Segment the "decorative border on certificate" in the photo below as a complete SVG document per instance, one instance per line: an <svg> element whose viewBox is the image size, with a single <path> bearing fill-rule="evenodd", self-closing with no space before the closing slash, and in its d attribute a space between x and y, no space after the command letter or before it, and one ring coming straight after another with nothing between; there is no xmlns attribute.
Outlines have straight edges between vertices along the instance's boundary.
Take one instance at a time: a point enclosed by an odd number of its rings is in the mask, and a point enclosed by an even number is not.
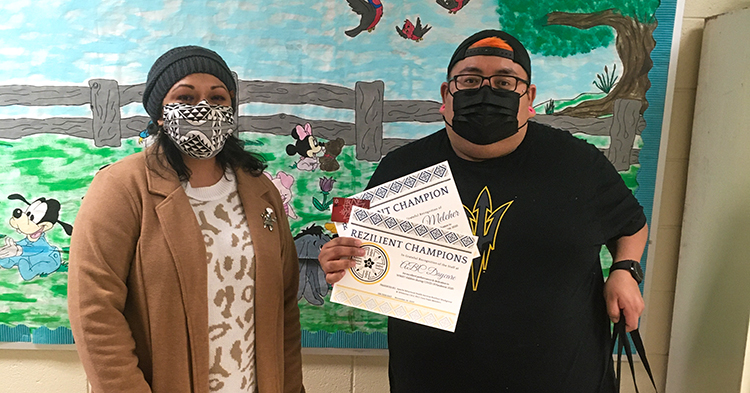
<svg viewBox="0 0 750 393"><path fill-rule="evenodd" d="M370 211L359 208L355 208L349 220L354 221L365 225L370 224L376 227L380 227L392 232L400 232L407 235L454 246L459 243L461 247L466 248L474 246L477 240L475 236L471 236L441 229L434 227L428 227L422 224L416 224L412 222Z"/></svg>
<svg viewBox="0 0 750 393"><path fill-rule="evenodd" d="M427 184L435 183L445 179L451 177L451 173L450 168L447 162L443 162L405 176L383 184L377 187L373 190L367 190L354 196L358 199L370 200L374 203L384 199L389 199L398 194L404 193Z"/></svg>
<svg viewBox="0 0 750 393"><path fill-rule="evenodd" d="M338 290L333 300L338 303L386 315L445 330L454 331L457 320L457 315L455 314L435 309L429 309L424 306L418 306L411 303L381 296L374 293L370 293L357 289L351 288L337 284L336 287Z"/></svg>
<svg viewBox="0 0 750 393"><path fill-rule="evenodd" d="M458 246L457 242L466 247L473 235L465 209L462 203L448 162L444 161L354 195L349 198L370 202L369 210L380 215L368 216L359 221L370 219L371 223L365 225L376 225L380 227L374 229L392 231L396 225L400 226L401 232L419 237L420 242L429 239L433 244L440 242ZM339 219L335 226L339 233L345 232L347 224ZM481 256L475 244L472 250L472 259ZM334 212L331 217L341 215Z"/></svg>

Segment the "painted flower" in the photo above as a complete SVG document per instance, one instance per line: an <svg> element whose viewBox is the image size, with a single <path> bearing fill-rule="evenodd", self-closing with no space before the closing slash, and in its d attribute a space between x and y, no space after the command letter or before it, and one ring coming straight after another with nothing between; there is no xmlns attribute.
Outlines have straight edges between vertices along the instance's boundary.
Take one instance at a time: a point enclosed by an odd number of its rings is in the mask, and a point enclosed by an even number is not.
<svg viewBox="0 0 750 393"><path fill-rule="evenodd" d="M328 210L333 201L332 197L329 201L328 197L333 187L336 180L331 177L329 178L323 177L319 179L319 186L322 192L324 198L322 202L315 197L312 198L312 201L315 208L320 211L324 211Z"/></svg>
<svg viewBox="0 0 750 393"><path fill-rule="evenodd" d="M319 186L322 192L328 194L326 193L330 193L333 188L334 183L336 180L331 177L332 178L329 178L323 177L319 179Z"/></svg>

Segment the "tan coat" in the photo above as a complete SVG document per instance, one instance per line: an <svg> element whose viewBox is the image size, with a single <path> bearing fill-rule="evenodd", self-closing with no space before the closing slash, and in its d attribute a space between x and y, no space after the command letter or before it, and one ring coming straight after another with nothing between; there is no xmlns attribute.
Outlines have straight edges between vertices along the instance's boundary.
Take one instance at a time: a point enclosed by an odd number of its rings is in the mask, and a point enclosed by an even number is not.
<svg viewBox="0 0 750 393"><path fill-rule="evenodd" d="M189 201L174 171L165 169L149 150L128 157L100 171L94 178L75 220L75 230L71 241L68 298L71 325L80 358L95 393L129 392L200 393L208 392L209 360L206 251L203 237ZM236 170L239 193L255 248L256 261L255 332L257 385L259 393L302 392L299 312L296 299L299 269L296 252L280 196L271 182L264 176L254 177L241 170ZM273 208L277 219L272 231L264 227L261 215L267 207Z"/></svg>

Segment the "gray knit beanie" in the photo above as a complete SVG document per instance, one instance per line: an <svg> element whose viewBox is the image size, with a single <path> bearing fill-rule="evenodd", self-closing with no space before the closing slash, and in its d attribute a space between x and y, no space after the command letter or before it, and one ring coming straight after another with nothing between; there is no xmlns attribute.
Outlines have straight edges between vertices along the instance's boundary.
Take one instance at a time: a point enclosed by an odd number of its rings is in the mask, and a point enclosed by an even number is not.
<svg viewBox="0 0 750 393"><path fill-rule="evenodd" d="M213 51L199 46L184 46L171 49L158 58L149 71L143 95L143 105L153 122L161 118L164 98L174 84L188 75L196 73L204 73L213 75L226 85L229 91L235 93L232 99L232 106L236 111L236 86L234 78L229 68L221 57Z"/></svg>

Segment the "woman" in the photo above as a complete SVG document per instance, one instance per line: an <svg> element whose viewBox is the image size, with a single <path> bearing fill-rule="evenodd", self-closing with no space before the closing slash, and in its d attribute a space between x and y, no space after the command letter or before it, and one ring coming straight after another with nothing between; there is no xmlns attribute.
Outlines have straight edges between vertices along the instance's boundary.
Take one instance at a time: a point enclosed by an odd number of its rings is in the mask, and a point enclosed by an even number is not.
<svg viewBox="0 0 750 393"><path fill-rule="evenodd" d="M257 157L243 150L243 143L235 136L236 84L229 68L218 54L199 46L176 47L158 58L149 72L142 101L152 121L148 131L156 136L156 144L101 170L94 178L75 221L76 230L71 240L68 300L71 325L79 354L94 392L302 392L299 311L297 306L298 262L283 204L275 187L262 172L264 165Z"/></svg>

